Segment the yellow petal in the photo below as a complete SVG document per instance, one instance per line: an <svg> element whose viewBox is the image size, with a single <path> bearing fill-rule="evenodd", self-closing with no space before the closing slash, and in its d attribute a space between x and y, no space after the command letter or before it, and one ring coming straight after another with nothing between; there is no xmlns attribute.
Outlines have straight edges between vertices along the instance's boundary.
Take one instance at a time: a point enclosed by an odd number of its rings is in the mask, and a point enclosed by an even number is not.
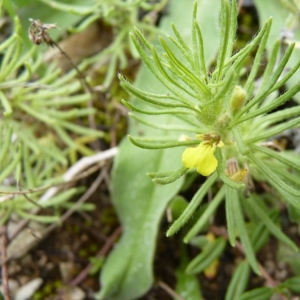
<svg viewBox="0 0 300 300"><path fill-rule="evenodd" d="M205 143L201 143L200 146L202 145L201 150L201 154L197 163L197 172L204 176L208 176L215 171L218 164L218 162L214 155L215 150L216 146L211 146Z"/></svg>
<svg viewBox="0 0 300 300"><path fill-rule="evenodd" d="M201 155L201 149L200 151L201 143L200 145L194 148L186 148L182 155L182 162L184 166L185 167L191 169L196 167L199 159L200 158L199 155Z"/></svg>
<svg viewBox="0 0 300 300"><path fill-rule="evenodd" d="M183 153L182 158L182 162L185 167L191 169L197 167L197 172L204 176L207 176L214 172L217 166L218 162L214 155L215 150L216 146L212 146L206 143L202 142L195 148L187 148Z"/></svg>

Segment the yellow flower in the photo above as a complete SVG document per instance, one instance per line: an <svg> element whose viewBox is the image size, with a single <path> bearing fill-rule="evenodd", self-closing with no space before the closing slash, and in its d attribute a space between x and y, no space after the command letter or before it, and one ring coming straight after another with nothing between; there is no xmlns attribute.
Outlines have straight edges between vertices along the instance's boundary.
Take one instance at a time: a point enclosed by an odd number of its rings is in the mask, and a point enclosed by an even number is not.
<svg viewBox="0 0 300 300"><path fill-rule="evenodd" d="M223 143L218 135L214 134L208 134L206 135L197 135L196 137L204 140L195 148L188 148L183 152L182 157L182 162L185 167L190 169L197 168L197 172L204 176L208 176L216 170L218 162L214 154L216 147L223 147Z"/></svg>

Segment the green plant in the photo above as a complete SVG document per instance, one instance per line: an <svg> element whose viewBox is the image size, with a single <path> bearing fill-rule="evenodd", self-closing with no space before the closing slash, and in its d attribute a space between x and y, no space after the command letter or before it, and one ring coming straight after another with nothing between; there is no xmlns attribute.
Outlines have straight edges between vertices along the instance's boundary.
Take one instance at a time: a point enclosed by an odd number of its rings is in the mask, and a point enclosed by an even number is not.
<svg viewBox="0 0 300 300"><path fill-rule="evenodd" d="M128 51L132 56L137 57L137 54L128 37L128 33L132 30L133 26L137 26L146 32L151 33L157 31L153 25L156 21L158 13L166 6L168 0L162 0L157 3L151 4L144 0L133 0L128 1L116 0L108 0L102 1L92 0L82 5L64 3L57 1L53 1L39 0L47 5L62 12L71 13L85 18L83 22L77 27L70 30L73 32L79 32L84 30L92 23L100 19L106 24L112 28L114 38L111 44L97 55L85 60L82 66L84 68L88 66L103 64L107 65L107 69L104 81L101 85L104 90L109 87L116 75L118 69L123 70L128 67ZM144 17L140 16L141 11L144 11Z"/></svg>
<svg viewBox="0 0 300 300"><path fill-rule="evenodd" d="M5 222L13 211L24 218L30 218L45 222L52 222L58 218L57 216L39 216L29 213L36 203L47 187L59 182L63 182L61 175L66 169L68 165L68 160L75 162L78 155L89 155L95 152L87 144L104 135L103 132L79 125L73 121L78 120L86 121L89 115L94 114L95 110L89 107L88 103L92 96L81 92L82 87L80 82L76 79L76 72L72 71L65 75L61 74L54 64L46 66L43 62L42 56L36 52L37 47L33 46L22 55L22 40L20 36L21 26L17 16L14 20L15 29L12 34L0 47L2 58L1 64L0 103L0 162L1 166L0 175L0 192L5 194L1 199L1 223ZM66 201L76 194L82 192L82 188L69 188L42 205L44 207L66 205ZM36 192L27 197L22 190L30 193L36 188ZM11 195L15 196L11 200Z"/></svg>
<svg viewBox="0 0 300 300"><path fill-rule="evenodd" d="M221 19L220 23L221 35L220 48L213 71L209 72L204 57L204 49L201 30L196 20L197 1L194 6L191 47L185 41L177 29L173 26L175 37L169 37L169 43L161 37L160 42L165 52L161 55L153 45L146 40L137 28L131 38L144 63L165 87L165 92L160 94L145 91L137 88L120 75L121 84L128 92L148 104L145 109L124 100L124 104L135 113L130 116L141 123L159 130L167 130L171 133L166 137L158 138L158 130L156 136L138 137L129 137L130 141L137 146L146 149L160 149L191 146L197 146L182 151L182 162L183 166L174 171L160 172L152 172L148 174L156 184L167 184L173 182L191 169L197 168L198 173L208 177L181 215L171 226L167 232L167 236L173 235L192 217L209 190L213 191L213 198L207 208L184 237L184 242L188 243L202 230L221 203L225 201L228 235L231 246L235 246L237 236L241 241L247 258L253 270L260 275L254 252L262 245L259 236L249 232L248 227L252 224L259 224L278 239L293 249L298 250L297 246L278 227L277 223L269 214L269 210L276 207L278 201L285 201L292 211L299 212L300 189L298 180L300 165L299 157L291 151L277 148L275 137L286 130L299 127L299 106L284 108L284 104L300 91L300 81L280 95L276 94L300 67L300 61L286 72L285 67L293 51L295 44L291 43L287 48L284 55L280 56L280 40L275 43L271 52L259 86L255 86L271 26L272 20L268 20L254 39L238 52L233 53L236 28L237 12L235 4L230 7L229 1L222 0ZM253 192L254 182L267 182L272 188L272 194ZM255 56L250 73L246 76L243 68L245 59L254 52ZM157 122L147 121L147 115L157 116ZM224 185L216 191L214 187L220 179ZM165 115L172 115L171 119L164 119Z"/></svg>
<svg viewBox="0 0 300 300"><path fill-rule="evenodd" d="M273 0L259 1L255 0L255 5L258 11L259 21L261 25L268 19L270 15L273 16L274 21L272 26L266 48L270 52L274 43L278 38L282 39L283 44L281 45L284 47L292 42L296 42L296 46L294 51L289 60L286 67L287 69L291 68L298 63L299 59L299 48L300 34L299 27L300 23L299 14L300 11L299 2L294 0L282 0L274 2ZM286 87L290 88L296 84L300 74L300 69L286 83ZM300 93L298 93L292 98L300 104Z"/></svg>

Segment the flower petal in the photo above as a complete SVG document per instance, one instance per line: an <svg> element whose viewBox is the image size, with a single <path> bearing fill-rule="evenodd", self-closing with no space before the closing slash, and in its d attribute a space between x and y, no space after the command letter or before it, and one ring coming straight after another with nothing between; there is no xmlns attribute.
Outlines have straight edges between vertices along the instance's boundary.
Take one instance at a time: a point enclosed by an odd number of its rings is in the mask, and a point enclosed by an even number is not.
<svg viewBox="0 0 300 300"><path fill-rule="evenodd" d="M192 169L196 167L197 167L198 174L199 173L204 176L208 176L209 175L215 171L218 164L218 162L214 155L215 150L217 146L212 146L204 142L201 142L198 147L192 148L188 148L183 152L182 157L182 161L183 165L187 168Z"/></svg>
<svg viewBox="0 0 300 300"><path fill-rule="evenodd" d="M191 147L186 149L185 150L182 155L182 162L184 166L185 167L191 169L196 167L199 159L202 154L200 149L201 145L200 143L200 145L194 148Z"/></svg>
<svg viewBox="0 0 300 300"><path fill-rule="evenodd" d="M202 145L201 150L201 154L197 163L197 172L204 176L208 176L216 170L218 163L217 159L215 158L214 154L216 147L217 146L211 146L205 143L201 143L200 145Z"/></svg>

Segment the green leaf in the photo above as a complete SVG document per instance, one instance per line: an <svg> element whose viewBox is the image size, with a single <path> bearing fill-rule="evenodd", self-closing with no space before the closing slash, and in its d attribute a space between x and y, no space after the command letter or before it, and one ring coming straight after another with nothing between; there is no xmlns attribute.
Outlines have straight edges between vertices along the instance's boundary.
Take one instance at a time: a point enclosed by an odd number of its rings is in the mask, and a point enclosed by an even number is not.
<svg viewBox="0 0 300 300"><path fill-rule="evenodd" d="M190 109L190 107L181 103L181 99L172 95L166 94L158 94L146 92L139 89L135 86L134 86L126 80L124 78L122 75L119 75L120 83L121 86L129 93L146 102L147 102L152 105L157 107L178 108L186 108ZM174 99L177 103L173 103ZM173 102L170 102L171 99Z"/></svg>
<svg viewBox="0 0 300 300"><path fill-rule="evenodd" d="M266 156L275 158L276 159L286 165L299 171L300 171L300 163L294 160L292 156L290 156L289 158L288 153L282 152L278 152L274 150L272 150L266 147L251 145L251 147L253 150L257 150L267 155Z"/></svg>
<svg viewBox="0 0 300 300"><path fill-rule="evenodd" d="M184 167L180 167L180 168L172 172L165 176L159 176L155 178L152 179L153 182L159 184L169 184L177 180L185 174L188 170L188 169Z"/></svg>
<svg viewBox="0 0 300 300"><path fill-rule="evenodd" d="M236 243L237 227L236 218L236 214L235 212L236 208L235 204L238 200L239 202L237 191L236 191L228 186L227 185L226 194L226 203L225 207L226 211L226 216L227 228L229 239L230 244L234 247Z"/></svg>
<svg viewBox="0 0 300 300"><path fill-rule="evenodd" d="M251 235L251 242L253 246L255 252L258 252L268 241L270 237L270 233L266 226L262 223L264 222L259 222L259 224L256 224L255 222L255 227ZM274 210L269 213L270 218L274 221L277 219L278 215L277 211L274 211Z"/></svg>
<svg viewBox="0 0 300 300"><path fill-rule="evenodd" d="M264 132L259 134L258 133L256 137L249 138L251 139L247 139L244 141L248 144L257 142L263 140L269 139L275 136L280 134L285 131L290 129L299 127L300 121L300 117L298 117L286 122L273 126ZM299 83L299 88L300 86L300 81Z"/></svg>
<svg viewBox="0 0 300 300"><path fill-rule="evenodd" d="M194 196L191 201L187 207L181 215L171 226L168 230L166 234L168 237L171 236L177 232L191 217L200 204L207 193L208 191L216 180L217 178L217 174L215 171L204 183Z"/></svg>
<svg viewBox="0 0 300 300"><path fill-rule="evenodd" d="M48 224L54 223L58 221L59 221L59 216L54 216L40 215L36 215L30 214L20 210L21 211L17 211L17 212L22 218L36 221L42 223L50 223Z"/></svg>
<svg viewBox="0 0 300 300"><path fill-rule="evenodd" d="M186 300L202 300L203 298L201 294L198 280L196 276L195 275L187 274L185 270L189 261L189 259L186 253L186 248L185 250L184 245L182 245L180 253L180 258L181 260L180 265L176 272L176 280L177 278L176 287L176 292Z"/></svg>
<svg viewBox="0 0 300 300"><path fill-rule="evenodd" d="M177 125L159 124L157 124L157 120L150 122L151 121L146 121L144 117L140 117L131 113L128 114L132 117L130 118L132 118L143 124L157 129L164 130L174 131L185 132L191 132L195 133L195 134L199 132L199 128L195 126Z"/></svg>
<svg viewBox="0 0 300 300"><path fill-rule="evenodd" d="M226 62L226 58L230 57L231 53L230 53L232 49L229 48L232 46L232 39L234 39L235 38L231 36L231 41L229 40L230 32L231 21L230 14L230 5L228 1L222 0L221 3L221 18L220 23L221 32L220 37L221 35L220 47L217 59L217 68L218 72L217 77L217 82L220 81L224 68L223 68ZM228 45L229 42L230 46Z"/></svg>
<svg viewBox="0 0 300 300"><path fill-rule="evenodd" d="M214 25L219 24L221 4L221 1L200 0L198 4L198 10L197 19L200 27L202 31L203 42L204 46L204 56L206 61L206 65L208 68L215 59L218 49L217 45L218 45L220 38L220 33L219 26Z"/></svg>
<svg viewBox="0 0 300 300"><path fill-rule="evenodd" d="M184 146L190 146L199 144L199 140L177 141L179 140L167 140L166 138L161 141L160 142L158 138L134 138L129 135L128 137L131 143L138 147L146 149L157 149L170 148Z"/></svg>
<svg viewBox="0 0 300 300"><path fill-rule="evenodd" d="M252 268L255 273L260 275L260 271L257 263L253 247L250 240L248 232L246 228L246 225L240 204L239 199L236 199L235 204L234 202L236 215L235 217L236 221L236 225L238 229L240 239L244 248L245 254Z"/></svg>
<svg viewBox="0 0 300 300"><path fill-rule="evenodd" d="M240 203L240 199L237 191L227 186L226 201L226 212L228 233L230 242L234 247L235 243L235 238L238 234L244 248L245 254L251 266L256 273L260 275L260 273L255 256L253 247L250 240L243 214L242 209Z"/></svg>
<svg viewBox="0 0 300 300"><path fill-rule="evenodd" d="M218 238L213 242L208 244L199 255L196 256L188 265L186 269L187 274L196 274L201 272L211 265L214 261L216 259L222 254L226 246L226 240L223 238Z"/></svg>
<svg viewBox="0 0 300 300"><path fill-rule="evenodd" d="M298 251L298 248L296 244L281 231L281 230L273 221L261 207L259 203L261 201L258 197L253 194L251 194L248 203L248 205L255 213L265 225L268 229L276 238L290 247L295 251Z"/></svg>
<svg viewBox="0 0 300 300"><path fill-rule="evenodd" d="M209 222L209 220L213 215L220 204L222 202L225 195L226 186L224 185L223 185L217 194L210 203L194 226L192 227L184 238L184 242L187 243L197 234L201 231L204 225Z"/></svg>
<svg viewBox="0 0 300 300"><path fill-rule="evenodd" d="M205 96L209 96L210 94L210 92L206 85L200 80L179 61L171 50L168 46L166 42L161 38L160 41L163 47L167 53L170 59L178 69L178 70L182 70L182 73L190 79L199 89L199 95L202 91Z"/></svg>
<svg viewBox="0 0 300 300"><path fill-rule="evenodd" d="M89 273L90 275L94 275L100 271L103 265L105 259L104 256L99 256L101 257L93 257L89 258L89 260L91 264L92 265L90 270Z"/></svg>
<svg viewBox="0 0 300 300"><path fill-rule="evenodd" d="M239 299L240 300L254 300L252 299L259 300L270 300L270 298L273 294L273 290L271 288L265 287L261 287L263 288L258 288L247 292L242 295Z"/></svg>
<svg viewBox="0 0 300 300"><path fill-rule="evenodd" d="M225 297L225 300L239 300L241 295L245 290L248 284L250 273L250 266L247 260L243 260L243 261L239 263L239 264L235 270L233 276L230 281Z"/></svg>
<svg viewBox="0 0 300 300"><path fill-rule="evenodd" d="M267 49L270 54L272 47L276 40L282 38L282 29L286 28L292 31L295 35L294 37L295 41L300 41L300 31L293 28L289 28L288 20L291 16L289 10L283 5L283 1L266 0L262 1L258 0L254 0L258 13L260 24L264 24L267 19L272 16L274 20L274 23L271 29L269 39L267 45ZM299 49L296 49L292 55L287 65L287 69L292 69L295 65L299 64ZM296 74L288 81L287 86L288 89L295 85L300 75L300 70L298 70ZM300 103L300 95L299 93L293 97Z"/></svg>
<svg viewBox="0 0 300 300"><path fill-rule="evenodd" d="M292 291L292 292L300 294L300 276L296 276L294 277L293 277L287 280L280 286L285 287Z"/></svg>
<svg viewBox="0 0 300 300"><path fill-rule="evenodd" d="M22 147L20 144L18 152L16 153L14 158L13 159L10 163L10 164L5 167L4 170L0 170L2 171L0 174L0 183L15 170L16 167L21 160L22 156Z"/></svg>
<svg viewBox="0 0 300 300"><path fill-rule="evenodd" d="M298 189L291 186L285 183L282 179L273 173L263 161L252 153L249 153L248 156L252 162L253 161L256 165L257 167L261 172L268 180L271 183L273 187L277 189L281 192L289 194L292 196L298 197L300 196L300 192ZM300 208L300 204L291 197L291 198L287 200L298 209Z"/></svg>
<svg viewBox="0 0 300 300"><path fill-rule="evenodd" d="M191 109L183 108L169 109L162 109L150 111L151 110L143 110L141 109L137 106L132 105L132 104L125 100L121 100L122 104L131 110L139 113L151 115L170 114L186 114L191 115L195 114L196 115L194 111ZM0 96L1 98L1 93Z"/></svg>
<svg viewBox="0 0 300 300"><path fill-rule="evenodd" d="M42 203L43 207L49 207L53 206L60 205L67 201L72 197L79 193L80 192L82 192L82 189L78 188L73 188L66 190L51 198L45 202Z"/></svg>
<svg viewBox="0 0 300 300"><path fill-rule="evenodd" d="M187 200L181 196L177 195L177 196L173 198L169 206L170 210L171 210L172 218L178 218L187 206L188 204Z"/></svg>

